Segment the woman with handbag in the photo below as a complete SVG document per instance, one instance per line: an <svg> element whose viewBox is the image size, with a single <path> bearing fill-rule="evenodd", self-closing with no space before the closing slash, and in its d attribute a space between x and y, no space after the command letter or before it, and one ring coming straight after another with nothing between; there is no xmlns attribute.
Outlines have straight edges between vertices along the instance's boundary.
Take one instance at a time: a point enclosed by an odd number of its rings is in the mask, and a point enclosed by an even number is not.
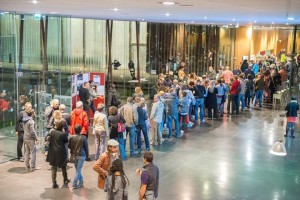
<svg viewBox="0 0 300 200"><path fill-rule="evenodd" d="M57 167L61 168L64 179L64 184L69 184L70 180L67 175L66 167L67 165L67 160L65 144L68 142L68 138L66 134L62 131L65 125L65 121L60 120L62 121L56 121L55 124L54 129L51 129L47 140L49 141L49 147L46 161L50 163L51 167L52 175L53 188L58 188L59 186L56 181Z"/></svg>
<svg viewBox="0 0 300 200"><path fill-rule="evenodd" d="M108 177L107 177L105 182L104 191L107 192L107 200L128 200L128 191L129 181L123 169L123 165L122 160L118 159L114 161L113 160L109 173Z"/></svg>
<svg viewBox="0 0 300 200"><path fill-rule="evenodd" d="M123 158L123 160L127 158L125 150L125 139L124 141L125 123L126 121L121 113L118 114L118 110L117 107L113 106L112 106L108 108L110 109L109 110L108 125L110 129L110 139L113 139L119 142L120 154L122 160Z"/></svg>

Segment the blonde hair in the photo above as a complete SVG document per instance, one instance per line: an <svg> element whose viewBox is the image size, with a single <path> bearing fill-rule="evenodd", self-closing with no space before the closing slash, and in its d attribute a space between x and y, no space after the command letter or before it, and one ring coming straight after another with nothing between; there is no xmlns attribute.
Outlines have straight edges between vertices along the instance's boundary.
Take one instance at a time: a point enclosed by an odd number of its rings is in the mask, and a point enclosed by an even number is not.
<svg viewBox="0 0 300 200"><path fill-rule="evenodd" d="M59 110L55 110L53 113L53 116L54 122L58 122L62 120L62 115L60 111Z"/></svg>

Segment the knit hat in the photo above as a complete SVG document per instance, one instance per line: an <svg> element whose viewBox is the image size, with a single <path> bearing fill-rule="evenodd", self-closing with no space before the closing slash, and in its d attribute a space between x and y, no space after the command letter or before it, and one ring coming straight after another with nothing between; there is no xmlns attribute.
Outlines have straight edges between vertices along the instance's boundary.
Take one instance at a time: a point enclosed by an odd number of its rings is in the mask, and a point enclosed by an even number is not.
<svg viewBox="0 0 300 200"><path fill-rule="evenodd" d="M109 141L108 139L107 146L113 146L114 147L119 145L119 144L116 140L112 139L110 139Z"/></svg>

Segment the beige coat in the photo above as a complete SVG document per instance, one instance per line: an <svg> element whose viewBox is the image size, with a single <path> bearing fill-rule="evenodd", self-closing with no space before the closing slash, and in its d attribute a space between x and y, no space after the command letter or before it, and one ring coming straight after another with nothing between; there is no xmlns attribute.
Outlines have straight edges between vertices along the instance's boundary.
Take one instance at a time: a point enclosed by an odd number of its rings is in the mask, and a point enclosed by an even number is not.
<svg viewBox="0 0 300 200"><path fill-rule="evenodd" d="M98 172L98 188L103 189L104 189L104 187L106 176L106 172L108 172L111 166L111 157L108 152L104 152L96 162L94 163L93 168L94 171Z"/></svg>

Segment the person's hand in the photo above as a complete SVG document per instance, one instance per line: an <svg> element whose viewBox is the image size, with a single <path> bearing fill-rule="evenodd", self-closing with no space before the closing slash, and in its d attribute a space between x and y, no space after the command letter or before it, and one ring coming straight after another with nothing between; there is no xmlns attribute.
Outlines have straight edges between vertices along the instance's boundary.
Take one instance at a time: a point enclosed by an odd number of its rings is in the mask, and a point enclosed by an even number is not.
<svg viewBox="0 0 300 200"><path fill-rule="evenodd" d="M108 171L105 171L105 175L107 178L108 174Z"/></svg>
<svg viewBox="0 0 300 200"><path fill-rule="evenodd" d="M137 176L141 176L141 171L138 167L138 169L136 169L136 174Z"/></svg>
<svg viewBox="0 0 300 200"><path fill-rule="evenodd" d="M18 135L18 132L16 130L16 135Z"/></svg>

